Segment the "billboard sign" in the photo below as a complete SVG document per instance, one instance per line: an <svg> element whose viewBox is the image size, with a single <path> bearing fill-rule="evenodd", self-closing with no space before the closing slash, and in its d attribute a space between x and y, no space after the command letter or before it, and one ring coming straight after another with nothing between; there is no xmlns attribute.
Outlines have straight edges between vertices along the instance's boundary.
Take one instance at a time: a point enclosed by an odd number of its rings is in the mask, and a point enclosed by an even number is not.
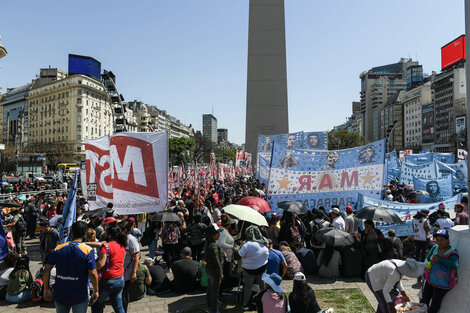
<svg viewBox="0 0 470 313"><path fill-rule="evenodd" d="M93 77L99 80L101 79L101 63L93 58L92 57L69 54L68 71L70 75L77 74L81 74Z"/></svg>
<svg viewBox="0 0 470 313"><path fill-rule="evenodd" d="M407 87L409 87L413 85L414 84L419 83L423 81L423 74L422 65L418 65L416 66L411 66L407 68L406 76L407 78Z"/></svg>
<svg viewBox="0 0 470 313"><path fill-rule="evenodd" d="M455 123L456 127L456 134L458 135L462 133L464 133L466 125L465 124L465 115L460 116L456 117Z"/></svg>
<svg viewBox="0 0 470 313"><path fill-rule="evenodd" d="M461 36L452 41L441 48L441 69L444 69L448 67L465 58L465 35L461 35Z"/></svg>

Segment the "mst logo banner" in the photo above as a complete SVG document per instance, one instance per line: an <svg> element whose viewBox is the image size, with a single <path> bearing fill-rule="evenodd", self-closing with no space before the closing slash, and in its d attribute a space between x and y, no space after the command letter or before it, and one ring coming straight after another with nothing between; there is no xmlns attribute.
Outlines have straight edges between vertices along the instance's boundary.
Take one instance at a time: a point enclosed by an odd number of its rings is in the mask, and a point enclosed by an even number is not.
<svg viewBox="0 0 470 313"><path fill-rule="evenodd" d="M359 192L373 198L380 198L384 175L385 153L385 141L381 140L368 145L344 150L331 151L307 149L289 149L283 145L274 144L271 167L269 172L268 195L268 200L274 211L276 211L277 203L283 201L301 201L307 208L316 208L323 206L328 209L333 205L338 205L342 208L353 203L357 198Z"/></svg>
<svg viewBox="0 0 470 313"><path fill-rule="evenodd" d="M168 198L168 140L167 133L118 133L114 135L85 141L86 153L86 180L82 183L82 187L91 209L106 207L107 203L112 202L116 211L121 214L133 214L158 211L163 210Z"/></svg>

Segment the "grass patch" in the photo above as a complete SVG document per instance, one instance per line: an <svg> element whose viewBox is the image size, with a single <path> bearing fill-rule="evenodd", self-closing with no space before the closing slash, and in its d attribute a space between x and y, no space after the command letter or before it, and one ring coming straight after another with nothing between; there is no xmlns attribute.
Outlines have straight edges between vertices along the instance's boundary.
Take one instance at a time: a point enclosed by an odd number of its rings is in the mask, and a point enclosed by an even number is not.
<svg viewBox="0 0 470 313"><path fill-rule="evenodd" d="M334 308L334 313L373 313L374 311L365 297L359 289L335 289L331 290L316 290L315 292L317 300L321 308L330 307ZM235 303L234 297L227 297L225 303L227 304L219 308L221 312L239 313L243 312L241 309L241 303ZM206 307L205 305L197 305L199 306L194 306L183 311L185 313L205 313ZM257 311L248 311L252 313Z"/></svg>

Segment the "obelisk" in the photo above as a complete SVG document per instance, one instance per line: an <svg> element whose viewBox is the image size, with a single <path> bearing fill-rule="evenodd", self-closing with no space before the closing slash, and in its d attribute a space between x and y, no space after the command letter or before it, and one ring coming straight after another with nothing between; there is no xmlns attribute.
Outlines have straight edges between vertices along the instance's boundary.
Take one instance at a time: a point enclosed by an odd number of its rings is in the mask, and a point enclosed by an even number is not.
<svg viewBox="0 0 470 313"><path fill-rule="evenodd" d="M245 137L245 150L252 153L252 160L256 163L258 134L277 134L289 132L288 123L286 56L285 23L284 0L250 0L249 7L248 67L247 76L246 130Z"/></svg>

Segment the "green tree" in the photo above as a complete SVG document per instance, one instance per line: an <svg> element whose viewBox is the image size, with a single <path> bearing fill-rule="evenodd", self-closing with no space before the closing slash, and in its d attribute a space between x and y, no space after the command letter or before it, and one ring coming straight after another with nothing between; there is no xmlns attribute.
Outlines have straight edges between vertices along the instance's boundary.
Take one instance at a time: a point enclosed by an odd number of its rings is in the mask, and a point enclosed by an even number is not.
<svg viewBox="0 0 470 313"><path fill-rule="evenodd" d="M235 149L223 147L219 146L215 151L216 159L218 162L222 162L228 164L231 159L234 163L236 158L236 153Z"/></svg>
<svg viewBox="0 0 470 313"><path fill-rule="evenodd" d="M364 138L355 132L349 132L346 130L339 130L335 131L330 131L328 134L328 150L337 150L351 148L363 145L364 143Z"/></svg>
<svg viewBox="0 0 470 313"><path fill-rule="evenodd" d="M200 134L196 134L195 139L195 144L193 152L193 161L196 162L200 163L204 162L208 163L210 158L210 154L214 149L214 144L208 139Z"/></svg>
<svg viewBox="0 0 470 313"><path fill-rule="evenodd" d="M184 138L173 138L169 139L169 158L170 162L174 165L181 165L186 163L190 161L190 153L194 148L194 140L189 138Z"/></svg>

